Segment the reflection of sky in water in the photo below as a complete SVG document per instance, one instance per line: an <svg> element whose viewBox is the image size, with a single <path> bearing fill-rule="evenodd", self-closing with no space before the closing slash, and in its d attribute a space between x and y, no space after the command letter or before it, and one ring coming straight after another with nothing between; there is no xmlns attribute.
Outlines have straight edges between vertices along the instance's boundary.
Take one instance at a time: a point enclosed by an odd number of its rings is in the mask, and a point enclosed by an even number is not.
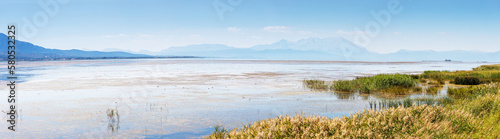
<svg viewBox="0 0 500 139"><path fill-rule="evenodd" d="M419 63L350 63L262 61L200 60L149 60L100 60L83 63L50 64L33 62L23 64L36 66L27 66L18 70L18 76L26 82L20 83L19 106L20 110L19 132L12 133L0 130L1 134L27 138L38 137L65 137L69 138L88 137L132 137L167 138L198 137L209 134L213 125L225 125L230 129L257 121L282 115L293 115L298 114L337 117L349 114L369 107L368 103L379 98L365 95L325 92L314 92L304 88L301 81L305 79L320 79L329 80L346 79L380 73L417 73L427 70L469 70L484 63L423 62ZM106 113L106 109L117 109L120 116L119 128L115 133L108 129L109 123ZM0 101L1 109L5 111L6 102ZM7 126L4 121L0 125Z"/></svg>

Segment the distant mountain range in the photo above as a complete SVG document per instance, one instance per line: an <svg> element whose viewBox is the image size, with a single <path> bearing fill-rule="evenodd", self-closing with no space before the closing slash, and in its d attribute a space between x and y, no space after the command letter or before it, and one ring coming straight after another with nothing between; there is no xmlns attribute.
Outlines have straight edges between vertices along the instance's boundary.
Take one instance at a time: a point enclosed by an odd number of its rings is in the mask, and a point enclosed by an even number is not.
<svg viewBox="0 0 500 139"><path fill-rule="evenodd" d="M135 58L148 57L152 57L152 56L141 54L135 54L123 52L109 52L89 51L75 50L77 49L67 50L49 49L38 46L28 42L20 41L16 41L16 45L15 54L17 60L44 60L67 59L90 59L113 58ZM7 45L8 39L5 34L0 33L0 60L4 60L7 59L7 51L8 43Z"/></svg>
<svg viewBox="0 0 500 139"><path fill-rule="evenodd" d="M338 37L332 38L311 38L294 41L281 40L275 43L263 45L258 45L248 48L240 48L219 44L204 44L170 47L158 52L144 51L135 52L117 49L106 49L107 52L94 51L72 50L47 49L27 42L17 41L16 54L16 58L37 60L42 59L101 58L135 58L168 57L206 57L219 58L242 59L288 60L322 60L345 61L443 61L447 59L454 61L458 61L475 62L479 61L500 62L500 51L494 52L458 51L417 51L401 50L395 53L383 54L372 52L343 38ZM7 36L0 33L0 48L6 51L0 51L0 59L4 60L7 56Z"/></svg>
<svg viewBox="0 0 500 139"><path fill-rule="evenodd" d="M230 58L253 59L284 60L309 60L360 61L444 61L447 59L454 61L458 61L475 62L479 61L500 62L500 51L494 52L460 51L418 51L401 50L395 53L381 54L369 51L363 47L355 44L343 38L338 37L336 38L311 38L299 40L295 42L291 41L281 40L275 43L264 45L258 45L248 48L240 48L232 47L220 44L204 44L172 47L158 52L142 51L137 53L141 54L156 55L187 55L207 57Z"/></svg>

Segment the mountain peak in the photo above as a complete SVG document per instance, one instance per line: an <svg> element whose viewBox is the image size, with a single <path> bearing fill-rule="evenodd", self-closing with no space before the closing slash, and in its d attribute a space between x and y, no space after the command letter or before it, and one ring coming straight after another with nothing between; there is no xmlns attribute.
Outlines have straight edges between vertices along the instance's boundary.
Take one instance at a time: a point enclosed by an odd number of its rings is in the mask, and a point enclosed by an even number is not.
<svg viewBox="0 0 500 139"><path fill-rule="evenodd" d="M323 38L309 37L311 38L303 39L296 41L281 40L275 43L266 45L259 45L252 47L251 48L251 49L259 51L264 50L290 50L311 51L317 51L333 53L337 53L338 51L361 52L367 51L366 50L366 49L349 41L348 40L341 37L331 37Z"/></svg>

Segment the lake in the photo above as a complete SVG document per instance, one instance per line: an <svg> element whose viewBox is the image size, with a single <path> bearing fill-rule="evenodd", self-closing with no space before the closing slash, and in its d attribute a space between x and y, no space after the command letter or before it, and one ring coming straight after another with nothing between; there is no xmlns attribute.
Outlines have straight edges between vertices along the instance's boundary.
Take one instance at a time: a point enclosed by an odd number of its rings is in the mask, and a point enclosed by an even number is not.
<svg viewBox="0 0 500 139"><path fill-rule="evenodd" d="M41 61L21 61L17 63L18 67L17 104L19 118L16 133L9 130L0 130L3 137L22 138L47 138L51 137L68 138L182 138L191 137L198 138L210 134L216 124L231 129L257 121L282 115L293 115L297 114L336 117L347 115L354 112L369 108L369 101L381 99L376 96L351 94L347 95L330 92L311 91L303 86L302 81L306 79L334 80L343 79L352 79L359 76L367 76L382 73L395 73L416 74L428 70L469 70L480 65L493 63L439 62L356 62L334 61L282 61L203 59L141 59L127 60L118 60ZM2 87L2 97L6 98L8 95L6 62L3 62ZM4 113L9 109L7 99L0 102L0 108ZM0 123L1 127L6 129L8 125L6 114Z"/></svg>

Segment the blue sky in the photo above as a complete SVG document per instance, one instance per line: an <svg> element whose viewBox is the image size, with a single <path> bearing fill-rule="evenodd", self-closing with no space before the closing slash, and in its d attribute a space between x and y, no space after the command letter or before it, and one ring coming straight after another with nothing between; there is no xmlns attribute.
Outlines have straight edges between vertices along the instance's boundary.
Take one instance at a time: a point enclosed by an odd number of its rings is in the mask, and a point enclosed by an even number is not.
<svg viewBox="0 0 500 139"><path fill-rule="evenodd" d="M343 37L361 45L372 51L383 53L395 52L402 49L413 50L434 50L438 51L453 50L500 51L500 0L483 0L479 1L463 0L321 0L167 0L39 0L43 2L51 2L57 6L49 5L49 11L45 10L38 0L26 1L0 0L0 25L17 24L20 40L28 41L48 48L67 49L102 50L110 48L138 51L143 50L158 51L173 46L209 43L224 44L236 47L250 47L254 45L274 43L282 39L294 41L311 37ZM400 2L397 7L402 9L399 13L390 13L390 19L384 27L371 12L381 13L390 9L388 5ZM380 30L374 35L368 37L369 43L356 41L357 36L370 33L364 28L372 23L378 24ZM34 33L23 33L26 21L33 23L38 32ZM213 4L225 5L225 9L233 9L223 13L221 18ZM8 28L4 28L1 32L5 33Z"/></svg>

